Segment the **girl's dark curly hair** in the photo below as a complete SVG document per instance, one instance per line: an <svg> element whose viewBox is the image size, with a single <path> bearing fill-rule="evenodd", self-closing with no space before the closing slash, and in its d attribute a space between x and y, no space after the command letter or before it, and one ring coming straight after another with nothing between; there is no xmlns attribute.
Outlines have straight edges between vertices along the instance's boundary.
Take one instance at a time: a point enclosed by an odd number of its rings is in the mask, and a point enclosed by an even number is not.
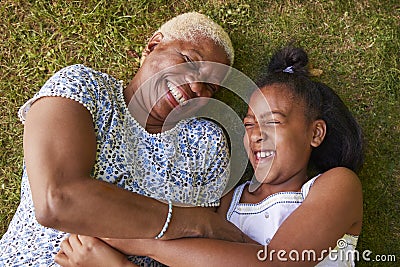
<svg viewBox="0 0 400 267"><path fill-rule="evenodd" d="M292 93L295 98L304 103L306 119L310 121L321 119L325 121L327 130L325 138L321 145L313 149L310 160L310 167L319 172L324 172L335 167L346 167L356 172L360 170L364 161L363 140L362 130L358 123L349 110L340 98L331 88L324 84L310 79L307 66L308 62L308 55L303 49L291 46L287 46L275 53L272 58L267 68L256 83L259 88L274 84L283 84Z"/></svg>

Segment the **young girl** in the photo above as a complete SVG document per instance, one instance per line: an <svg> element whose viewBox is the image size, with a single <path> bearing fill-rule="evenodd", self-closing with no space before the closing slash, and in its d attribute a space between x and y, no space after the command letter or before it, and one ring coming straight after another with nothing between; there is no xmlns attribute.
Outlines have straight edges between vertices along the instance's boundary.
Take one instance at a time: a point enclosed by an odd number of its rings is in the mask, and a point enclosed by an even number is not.
<svg viewBox="0 0 400 267"><path fill-rule="evenodd" d="M239 186L222 199L218 212L258 243L237 243L220 240L204 239L181 239L168 241L152 240L132 240L130 248L120 246L119 240L104 240L127 255L145 255L171 266L277 266L281 265L322 266L354 266L355 249L362 222L362 194L361 185L356 173L361 167L363 160L363 150L361 129L340 98L326 85L310 80L307 76L308 56L301 48L287 47L274 54L267 71L258 82L259 89L253 93L250 100L248 112L244 119L245 129L244 144L250 161L255 171L255 179ZM71 266L78 262L85 266L130 266L123 255L115 250L110 250L101 240L88 237L73 235L63 243L62 249L68 259L58 263Z"/></svg>

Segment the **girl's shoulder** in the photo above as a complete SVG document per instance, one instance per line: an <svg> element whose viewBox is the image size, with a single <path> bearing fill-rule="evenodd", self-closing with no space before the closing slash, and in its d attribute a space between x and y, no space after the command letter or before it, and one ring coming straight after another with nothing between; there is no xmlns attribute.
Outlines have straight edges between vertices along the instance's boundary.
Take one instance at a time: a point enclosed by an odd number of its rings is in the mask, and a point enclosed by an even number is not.
<svg viewBox="0 0 400 267"><path fill-rule="evenodd" d="M314 184L316 185L320 184L321 185L325 185L336 184L334 185L342 184L345 186L361 186L360 180L359 179L356 173L349 169L344 167L335 167L319 175L317 179L315 180Z"/></svg>
<svg viewBox="0 0 400 267"><path fill-rule="evenodd" d="M354 201L362 199L362 188L360 180L355 172L349 169L344 167L337 167L329 170L325 172L318 176L313 183L309 190L309 193L307 197L314 200L320 198L325 199L329 196L333 197L339 201L343 200L344 201Z"/></svg>
<svg viewBox="0 0 400 267"><path fill-rule="evenodd" d="M341 167L336 167L322 174L315 180L302 204L303 210L316 213L320 217L321 221L326 221L333 220L338 230L341 226L344 233L349 233L357 236L361 230L363 211L363 196L361 183L356 173L347 168ZM338 221L333 218L341 218Z"/></svg>

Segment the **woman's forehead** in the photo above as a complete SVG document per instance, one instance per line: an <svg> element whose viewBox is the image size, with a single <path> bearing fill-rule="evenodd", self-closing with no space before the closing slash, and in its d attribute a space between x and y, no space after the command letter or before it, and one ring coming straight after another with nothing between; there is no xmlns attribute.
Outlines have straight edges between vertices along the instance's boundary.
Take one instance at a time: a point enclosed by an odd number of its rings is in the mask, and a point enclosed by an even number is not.
<svg viewBox="0 0 400 267"><path fill-rule="evenodd" d="M180 39L170 40L164 45L169 45L176 46L183 51L190 51L199 55L203 61L207 61L218 62L224 64L229 65L228 55L227 54L223 47L210 38L201 36L193 40L184 40Z"/></svg>

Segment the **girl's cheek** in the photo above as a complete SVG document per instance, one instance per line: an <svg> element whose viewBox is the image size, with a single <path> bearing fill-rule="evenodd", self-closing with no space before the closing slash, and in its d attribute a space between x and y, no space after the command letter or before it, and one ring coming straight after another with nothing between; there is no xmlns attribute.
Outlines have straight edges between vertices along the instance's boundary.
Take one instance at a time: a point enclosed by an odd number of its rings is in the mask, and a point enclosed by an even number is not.
<svg viewBox="0 0 400 267"><path fill-rule="evenodd" d="M246 132L243 138L243 142L246 152L248 152L249 148L249 140L247 132Z"/></svg>

